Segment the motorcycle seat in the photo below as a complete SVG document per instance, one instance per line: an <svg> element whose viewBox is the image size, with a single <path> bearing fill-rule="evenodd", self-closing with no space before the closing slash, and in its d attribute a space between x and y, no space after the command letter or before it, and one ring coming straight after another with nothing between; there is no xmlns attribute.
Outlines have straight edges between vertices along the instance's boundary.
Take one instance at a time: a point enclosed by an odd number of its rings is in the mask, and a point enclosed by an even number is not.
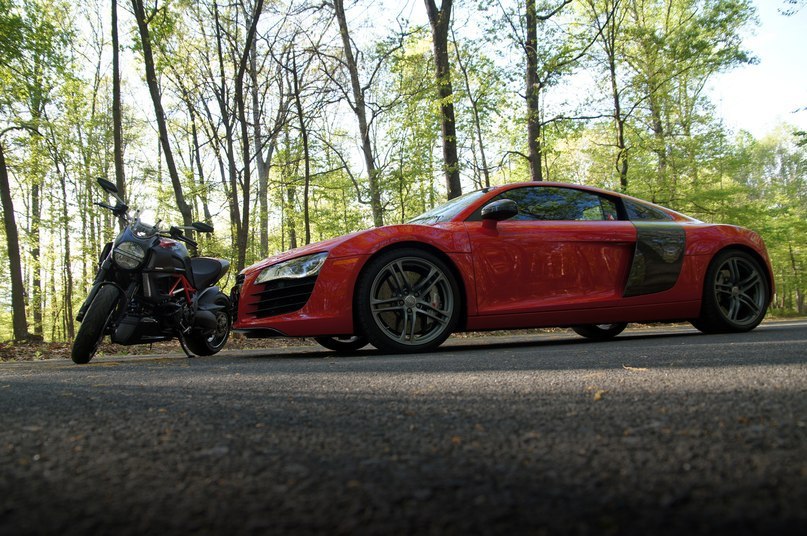
<svg viewBox="0 0 807 536"><path fill-rule="evenodd" d="M227 273L230 265L229 261L215 258L205 257L196 257L191 259L191 267L195 284L197 288L205 288L211 286Z"/></svg>

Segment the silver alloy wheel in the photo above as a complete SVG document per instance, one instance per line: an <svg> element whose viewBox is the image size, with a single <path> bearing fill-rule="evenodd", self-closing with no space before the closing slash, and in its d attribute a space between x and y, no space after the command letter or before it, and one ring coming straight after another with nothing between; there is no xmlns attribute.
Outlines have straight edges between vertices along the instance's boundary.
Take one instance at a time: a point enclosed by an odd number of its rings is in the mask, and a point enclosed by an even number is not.
<svg viewBox="0 0 807 536"><path fill-rule="evenodd" d="M451 283L442 269L426 259L417 257L402 257L389 262L376 275L370 288L370 312L375 323L386 336L400 344L408 346L418 346L426 344L444 334L446 329L450 329L455 303L455 298Z"/></svg>
<svg viewBox="0 0 807 536"><path fill-rule="evenodd" d="M208 344L214 349L222 347L228 338L230 328L228 315L222 311L218 311L216 314L216 319L217 323L216 327L208 339Z"/></svg>
<svg viewBox="0 0 807 536"><path fill-rule="evenodd" d="M765 308L767 296L765 278L756 265L741 257L729 257L716 271L714 286L714 297L721 313L726 319L739 327L745 326L758 322L759 315Z"/></svg>

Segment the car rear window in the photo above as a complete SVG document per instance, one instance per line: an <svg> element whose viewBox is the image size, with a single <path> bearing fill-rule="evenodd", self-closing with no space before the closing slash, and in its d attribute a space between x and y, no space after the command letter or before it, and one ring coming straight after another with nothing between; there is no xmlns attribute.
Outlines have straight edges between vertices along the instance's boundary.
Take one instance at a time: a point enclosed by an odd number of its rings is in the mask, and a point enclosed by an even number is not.
<svg viewBox="0 0 807 536"><path fill-rule="evenodd" d="M625 209L629 220L656 221L669 221L674 220L672 216L661 210L651 206L636 202L631 200L625 199L624 202Z"/></svg>

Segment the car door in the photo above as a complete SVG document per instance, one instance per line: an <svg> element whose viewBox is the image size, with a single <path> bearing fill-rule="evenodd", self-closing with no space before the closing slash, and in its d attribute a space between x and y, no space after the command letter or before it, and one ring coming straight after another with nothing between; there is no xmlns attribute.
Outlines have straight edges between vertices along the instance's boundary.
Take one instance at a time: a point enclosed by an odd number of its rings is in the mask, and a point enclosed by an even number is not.
<svg viewBox="0 0 807 536"><path fill-rule="evenodd" d="M483 224L479 209L465 222L472 248L476 283L477 315L491 315L525 313L614 305L621 299L630 268L636 241L636 229L629 221L619 221L615 200L590 191L558 186L542 186L536 185L507 190L491 200L510 199L518 204L519 214L494 226Z"/></svg>

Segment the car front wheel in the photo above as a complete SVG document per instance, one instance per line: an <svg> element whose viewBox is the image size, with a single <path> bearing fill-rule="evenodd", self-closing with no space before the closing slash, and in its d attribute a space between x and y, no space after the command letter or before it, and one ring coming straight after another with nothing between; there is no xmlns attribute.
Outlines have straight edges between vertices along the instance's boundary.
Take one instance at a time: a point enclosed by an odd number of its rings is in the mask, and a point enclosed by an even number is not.
<svg viewBox="0 0 807 536"><path fill-rule="evenodd" d="M372 345L384 352L403 353L429 350L437 347L451 334L457 324L461 308L461 299L457 282L449 267L438 257L426 251L412 248L384 252L369 262L358 284L356 297L357 319Z"/></svg>

